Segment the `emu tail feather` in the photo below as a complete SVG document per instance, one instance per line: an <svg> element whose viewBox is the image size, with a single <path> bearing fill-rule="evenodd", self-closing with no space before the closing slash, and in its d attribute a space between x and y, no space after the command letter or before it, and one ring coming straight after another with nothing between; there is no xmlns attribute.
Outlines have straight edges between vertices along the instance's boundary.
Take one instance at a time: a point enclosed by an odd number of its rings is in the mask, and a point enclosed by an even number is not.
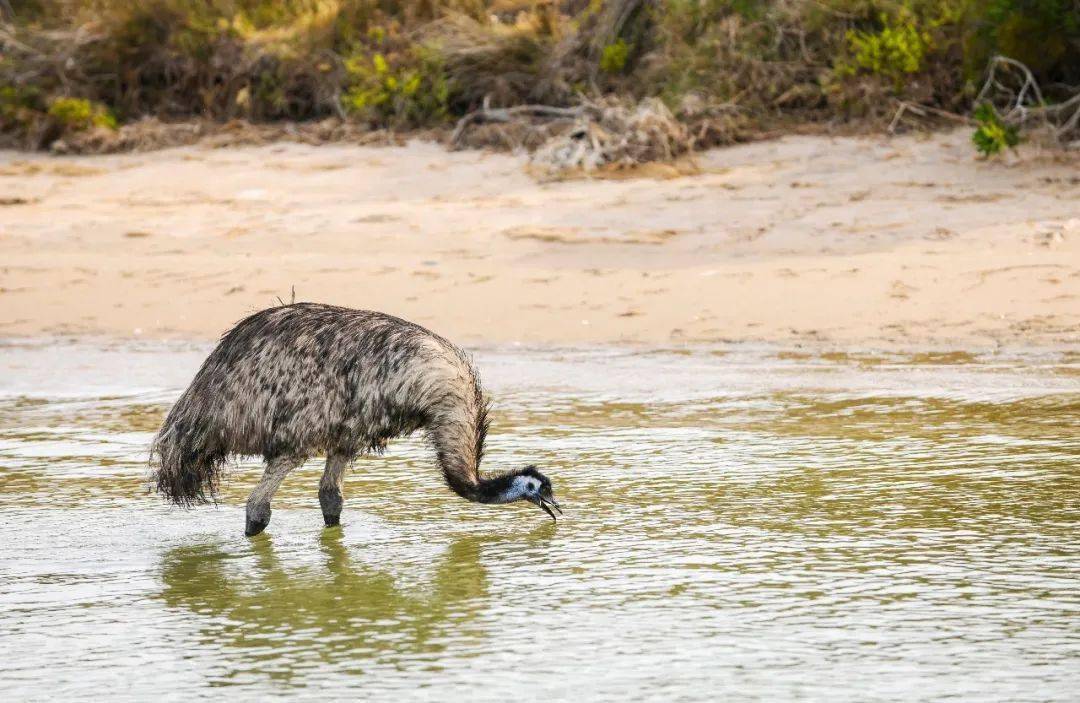
<svg viewBox="0 0 1080 703"><path fill-rule="evenodd" d="M187 396L180 399L170 413L153 441L151 449L151 484L162 497L179 506L187 507L214 502L223 473L228 453L223 449L219 434L210 422L201 418Z"/></svg>

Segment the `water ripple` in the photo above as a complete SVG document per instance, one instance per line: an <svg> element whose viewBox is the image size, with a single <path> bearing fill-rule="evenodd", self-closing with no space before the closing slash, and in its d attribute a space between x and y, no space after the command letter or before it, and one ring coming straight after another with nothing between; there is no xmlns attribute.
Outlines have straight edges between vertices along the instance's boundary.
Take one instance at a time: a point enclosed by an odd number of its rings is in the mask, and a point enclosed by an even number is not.
<svg viewBox="0 0 1080 703"><path fill-rule="evenodd" d="M554 480L568 514L556 525L530 506L473 506L448 495L420 438L401 441L385 457L361 459L348 482L343 530L322 530L315 492L321 468L314 460L291 476L277 498L269 535L243 539L242 504L258 464L247 460L234 469L219 507L173 511L145 493L148 439L205 350L186 347L103 348L0 345L0 368L27 370L0 383L0 687L12 698L90 698L106 689L120 698L217 698L229 686L251 697L440 699L577 698L600 701L750 699L1066 701L1080 685L1080 545L1080 381L1071 357L805 355L734 349L722 353L577 350L480 354L496 404L488 467L503 468L538 461Z"/></svg>

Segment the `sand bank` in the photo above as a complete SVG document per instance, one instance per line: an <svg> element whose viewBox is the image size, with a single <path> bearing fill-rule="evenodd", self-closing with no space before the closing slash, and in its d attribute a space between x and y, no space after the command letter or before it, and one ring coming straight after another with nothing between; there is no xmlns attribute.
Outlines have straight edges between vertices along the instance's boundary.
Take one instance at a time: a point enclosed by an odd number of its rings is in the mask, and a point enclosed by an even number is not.
<svg viewBox="0 0 1080 703"><path fill-rule="evenodd" d="M1071 346L1080 342L1080 169L1078 163L1028 153L1010 163L977 162L964 132L927 138L788 138L698 154L698 174L670 178L540 182L527 173L525 157L477 152L448 152L433 143L388 147L286 144L222 149L195 146L141 154L65 158L0 152L0 334L211 338L250 312L291 298L378 309L407 317L467 344L707 343L749 341L852 347L918 347Z"/></svg>

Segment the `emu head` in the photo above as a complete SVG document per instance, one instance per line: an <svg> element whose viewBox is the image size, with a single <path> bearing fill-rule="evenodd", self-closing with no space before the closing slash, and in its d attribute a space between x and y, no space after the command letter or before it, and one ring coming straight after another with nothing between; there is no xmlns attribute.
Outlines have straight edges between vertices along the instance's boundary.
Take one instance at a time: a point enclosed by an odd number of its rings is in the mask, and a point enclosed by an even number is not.
<svg viewBox="0 0 1080 703"><path fill-rule="evenodd" d="M562 515L562 510L554 498L550 480L537 470L536 466L530 465L512 474L505 495L506 502L521 500L526 500L540 507L555 521L556 517L552 507Z"/></svg>

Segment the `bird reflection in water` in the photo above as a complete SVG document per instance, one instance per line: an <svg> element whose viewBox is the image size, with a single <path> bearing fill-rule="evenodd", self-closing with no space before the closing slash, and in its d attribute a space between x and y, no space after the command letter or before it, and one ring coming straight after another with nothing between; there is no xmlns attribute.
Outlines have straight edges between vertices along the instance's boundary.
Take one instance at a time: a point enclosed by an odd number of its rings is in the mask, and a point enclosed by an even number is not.
<svg viewBox="0 0 1080 703"><path fill-rule="evenodd" d="M474 621L488 599L488 579L480 558L482 544L493 539L488 536L467 536L452 543L438 562L429 586L403 584L391 574L355 561L342 540L342 530L333 529L322 531L318 540L324 563L316 566L285 566L270 537L253 541L254 566L240 555L227 553L220 543L179 547L165 553L161 574L164 585L161 597L169 607L180 609L188 622L192 613L199 615L199 643L215 645L221 655L207 674L211 684L243 683L256 675L302 685L303 674L333 669L358 674L370 668L431 657L433 667L438 654L451 646L458 650L485 637Z"/></svg>

